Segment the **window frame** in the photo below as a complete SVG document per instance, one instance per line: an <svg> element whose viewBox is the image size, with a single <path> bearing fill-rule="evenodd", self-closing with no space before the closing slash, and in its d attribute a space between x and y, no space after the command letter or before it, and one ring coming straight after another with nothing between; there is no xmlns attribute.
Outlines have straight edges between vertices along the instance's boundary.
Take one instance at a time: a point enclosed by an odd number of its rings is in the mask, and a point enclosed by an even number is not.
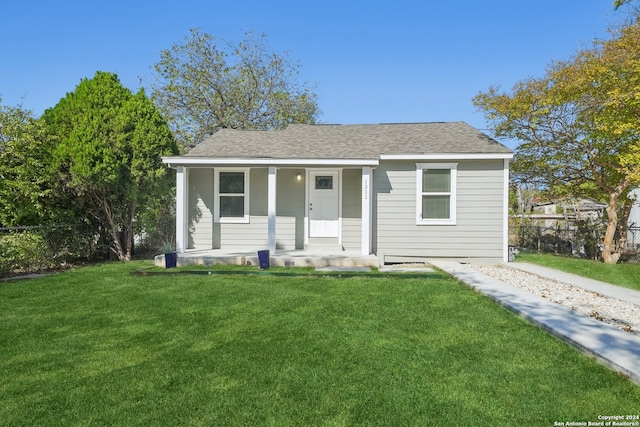
<svg viewBox="0 0 640 427"><path fill-rule="evenodd" d="M457 163L416 163L416 225L456 225L457 221L456 215L457 197ZM422 217L423 196L429 196L432 195L445 195L449 196L449 218L435 218L431 219ZM423 191L423 170L434 170L436 169L441 170L450 170L450 191L446 192L427 192Z"/></svg>
<svg viewBox="0 0 640 427"><path fill-rule="evenodd" d="M249 210L250 204L250 181L249 176L250 172L250 168L215 168L214 189L214 223L250 223L250 218ZM242 172L244 175L244 193L220 193L220 174L226 172ZM221 204L220 201L222 197L237 197L242 195L244 198L244 215L236 217L221 216L220 208Z"/></svg>

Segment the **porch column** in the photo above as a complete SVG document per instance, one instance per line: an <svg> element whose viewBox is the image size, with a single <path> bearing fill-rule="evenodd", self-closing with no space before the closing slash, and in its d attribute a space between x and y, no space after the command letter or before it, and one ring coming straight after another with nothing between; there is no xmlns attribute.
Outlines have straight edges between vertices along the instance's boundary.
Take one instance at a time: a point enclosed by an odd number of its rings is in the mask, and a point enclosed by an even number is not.
<svg viewBox="0 0 640 427"><path fill-rule="evenodd" d="M179 253L183 253L187 248L188 243L187 222L188 213L187 210L188 205L187 201L188 193L188 169L183 166L178 166L176 176L176 234L175 238L176 250Z"/></svg>
<svg viewBox="0 0 640 427"><path fill-rule="evenodd" d="M276 175L277 175L275 167L269 167L268 178L268 248L273 253L276 249Z"/></svg>
<svg viewBox="0 0 640 427"><path fill-rule="evenodd" d="M509 159L503 159L503 213L502 217L503 221L503 262L509 262L509 211L508 205L509 199Z"/></svg>
<svg viewBox="0 0 640 427"><path fill-rule="evenodd" d="M361 255L369 255L371 252L371 238L372 226L371 211L372 207L371 188L371 183L372 169L369 167L362 167L362 185L361 210L362 214L361 229Z"/></svg>

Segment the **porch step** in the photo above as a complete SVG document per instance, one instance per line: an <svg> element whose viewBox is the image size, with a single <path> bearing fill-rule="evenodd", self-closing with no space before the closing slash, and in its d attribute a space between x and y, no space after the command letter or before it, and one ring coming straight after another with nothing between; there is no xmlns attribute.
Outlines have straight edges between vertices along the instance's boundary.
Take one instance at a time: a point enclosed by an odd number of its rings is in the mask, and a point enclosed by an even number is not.
<svg viewBox="0 0 640 427"><path fill-rule="evenodd" d="M270 254L270 265L286 267L378 267L378 258L374 255L362 255L356 252L336 251L301 251L297 250L285 251L280 250ZM216 250L201 251L189 251L178 255L178 266L199 265L211 266L217 264L258 266L258 257L255 251L235 252ZM164 267L164 254L155 256L155 266Z"/></svg>
<svg viewBox="0 0 640 427"><path fill-rule="evenodd" d="M325 253L323 252L334 253L339 253L344 251L343 245L335 244L330 244L314 243L312 244L305 245L304 250L311 252L320 252Z"/></svg>

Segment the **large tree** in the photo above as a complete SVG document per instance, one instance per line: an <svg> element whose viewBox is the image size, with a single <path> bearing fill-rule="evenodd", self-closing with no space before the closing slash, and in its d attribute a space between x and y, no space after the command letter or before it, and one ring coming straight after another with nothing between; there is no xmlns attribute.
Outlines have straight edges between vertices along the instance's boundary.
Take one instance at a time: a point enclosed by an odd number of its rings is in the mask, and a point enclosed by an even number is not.
<svg viewBox="0 0 640 427"><path fill-rule="evenodd" d="M0 225L11 226L34 225L39 224L46 206L43 202L46 197L48 184L47 176L43 172L47 156L43 146L44 136L44 128L31 112L19 106L15 107L0 105L0 201Z"/></svg>
<svg viewBox="0 0 640 427"><path fill-rule="evenodd" d="M66 197L51 162L51 142L47 135L46 128L43 122L34 116L32 112L21 107L0 105L0 224L7 226L30 226L57 225L78 222L75 213L82 209L80 201Z"/></svg>
<svg viewBox="0 0 640 427"><path fill-rule="evenodd" d="M474 104L483 111L496 137L517 138L524 142L517 148L513 168L516 178L528 182L536 181L545 189L558 193L595 197L606 202L607 226L603 243L603 258L606 263L617 263L625 244L627 221L633 201L629 196L630 190L640 182L640 25L635 23L619 30L608 40L597 40L592 48L579 51L572 60L550 64L543 78L524 80L516 84L510 93L505 93L495 86L473 98Z"/></svg>
<svg viewBox="0 0 640 427"><path fill-rule="evenodd" d="M257 37L252 33L248 33L245 39L236 45L192 28L190 35L181 43L161 52L160 61L154 65L156 78L152 86L152 97L169 123L184 152L221 128L252 129L267 129L282 128L291 123L314 123L319 113L315 95L310 88L297 82L299 64L292 62L286 54L282 55L271 51L267 46L265 36Z"/></svg>
<svg viewBox="0 0 640 427"><path fill-rule="evenodd" d="M174 139L166 123L155 106L142 90L135 94L123 86L115 74L98 71L92 79L83 79L73 92L69 93L53 108L45 111L43 118L55 146L53 162L66 188L72 191L75 196L87 200L88 213L101 222L110 237L112 249L121 260L131 260L134 229L134 220L159 199L170 193L173 180L161 161L161 156L177 154L178 150Z"/></svg>

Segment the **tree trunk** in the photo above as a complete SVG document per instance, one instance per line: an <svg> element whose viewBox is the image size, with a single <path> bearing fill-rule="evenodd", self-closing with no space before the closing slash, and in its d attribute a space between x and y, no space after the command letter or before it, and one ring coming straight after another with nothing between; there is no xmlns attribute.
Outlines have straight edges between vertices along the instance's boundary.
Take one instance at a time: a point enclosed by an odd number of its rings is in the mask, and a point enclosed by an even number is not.
<svg viewBox="0 0 640 427"><path fill-rule="evenodd" d="M125 214L127 218L123 218L124 228L123 232L124 240L123 244L125 251L125 261L131 261L133 254L133 237L134 233L133 224L133 220L135 208L133 203L131 203L127 210Z"/></svg>
<svg viewBox="0 0 640 427"><path fill-rule="evenodd" d="M115 222L111 214L108 218L110 235L111 235L112 244L117 256L120 261L128 261L126 254L121 241L120 240L120 235L117 224Z"/></svg>
<svg viewBox="0 0 640 427"><path fill-rule="evenodd" d="M608 220L603 243L603 261L608 264L616 264L621 256L621 250L615 245L614 241L618 223L617 205L619 196L617 193L612 193L609 197L608 205L606 209Z"/></svg>
<svg viewBox="0 0 640 427"><path fill-rule="evenodd" d="M130 253L127 253L121 241L121 236L112 207L107 197L102 192L95 190L94 195L99 202L107 222L111 242L111 246L120 261L130 261Z"/></svg>

